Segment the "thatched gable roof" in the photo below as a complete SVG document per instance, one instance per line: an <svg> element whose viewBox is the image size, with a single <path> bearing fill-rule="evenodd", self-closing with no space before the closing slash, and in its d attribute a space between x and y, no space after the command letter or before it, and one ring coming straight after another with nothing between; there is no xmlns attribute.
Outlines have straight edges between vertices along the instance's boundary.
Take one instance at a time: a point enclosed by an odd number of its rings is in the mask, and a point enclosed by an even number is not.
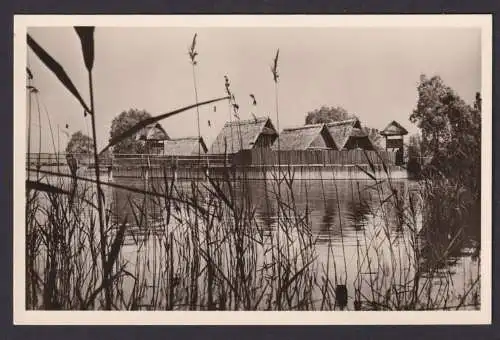
<svg viewBox="0 0 500 340"><path fill-rule="evenodd" d="M364 130L357 128L353 128L351 132L350 137L359 138L369 137L368 136L368 135Z"/></svg>
<svg viewBox="0 0 500 340"><path fill-rule="evenodd" d="M166 132L163 128L160 123L156 123L149 125L137 132L136 136L136 140L169 140L170 138Z"/></svg>
<svg viewBox="0 0 500 340"><path fill-rule="evenodd" d="M402 125L397 122L393 120L393 121L386 126L380 133L381 135L386 136L403 136L408 134L408 132Z"/></svg>
<svg viewBox="0 0 500 340"><path fill-rule="evenodd" d="M203 154L207 153L207 148L202 138L194 137L186 137L182 138L177 138L164 141L164 151L165 155L179 156L183 156L196 155L199 151ZM201 150L199 147L200 144Z"/></svg>
<svg viewBox="0 0 500 340"><path fill-rule="evenodd" d="M332 137L335 144L337 150L342 150L346 144L352 134L354 129L358 129L361 130L361 125L359 119L355 118L346 120L333 122L325 124Z"/></svg>
<svg viewBox="0 0 500 340"><path fill-rule="evenodd" d="M278 139L279 141L279 150L304 150L314 148L313 142L320 138L324 138L324 144L326 148L335 148L334 142L325 124L312 124L299 127L284 129L272 146L272 149L277 150L278 148Z"/></svg>
<svg viewBox="0 0 500 340"><path fill-rule="evenodd" d="M344 147L345 148L349 150L352 149L358 149L358 148L366 150L372 150L376 149L372 141L366 133L361 130L355 128L352 133Z"/></svg>
<svg viewBox="0 0 500 340"><path fill-rule="evenodd" d="M269 117L258 117L260 118L231 122L227 122L211 146L209 153L214 154L235 153L243 149L243 150L252 149L258 138L262 135L277 136L277 132Z"/></svg>

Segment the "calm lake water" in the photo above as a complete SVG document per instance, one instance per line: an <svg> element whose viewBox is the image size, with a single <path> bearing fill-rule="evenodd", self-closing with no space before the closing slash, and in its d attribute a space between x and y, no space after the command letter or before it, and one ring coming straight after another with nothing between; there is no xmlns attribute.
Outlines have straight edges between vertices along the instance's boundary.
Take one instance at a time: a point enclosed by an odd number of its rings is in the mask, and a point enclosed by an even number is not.
<svg viewBox="0 0 500 340"><path fill-rule="evenodd" d="M382 272L387 276L396 275L392 282L405 282L403 276L414 272L418 263L425 262L425 255L417 262L412 255L412 241L411 232L405 226L405 217L400 211L408 209L408 197L413 196L418 203L417 183L407 180L394 181L391 185L400 199L395 201L394 191L385 183L375 186L373 181L353 181L349 180L327 181L296 181L288 189L284 184L280 188L282 197L287 197L287 202L293 202L293 210L307 219L307 226L315 242L316 261L315 268L319 273L335 273L336 282L347 285L348 297L347 309L353 309L356 286L361 294L373 294L367 283L372 275ZM276 232L276 223L279 217L275 193L277 189L270 181L254 180L244 184L240 183L235 185L235 196L240 199L245 195L245 201L255 209L255 220L260 230L271 233ZM112 209L118 220L122 220L127 216L132 231L137 226L134 220L148 221L148 225L163 221L165 215L151 197L113 188L107 195L113 202ZM463 255L455 257L447 264L447 274L437 275L435 280L438 287L442 282L443 276L448 276L454 291L448 304L453 305L452 300L459 301L472 281L477 277L479 268L478 263L465 249ZM153 180L147 181L115 178L115 183L155 191L162 185ZM124 250L125 256L132 266L137 260L137 246L130 237ZM421 228L422 217L417 208L414 223L415 228ZM190 192L190 183L178 183L177 190ZM384 293L392 287L380 286L380 292ZM145 211L148 216L138 216L138 211ZM433 295L438 296L444 292L436 289ZM370 267L369 262L378 264L376 269ZM395 208L400 203L400 209Z"/></svg>
<svg viewBox="0 0 500 340"><path fill-rule="evenodd" d="M428 309L435 309L437 303L449 307L461 304L463 296L470 295L469 288L479 276L479 262L472 249L462 248L437 266L433 265L433 247L425 252L418 236L423 224L421 191L417 182L406 180L378 183L367 180L297 180L289 185L282 183L278 190L276 181L253 180L232 182L232 191L222 185L221 190L227 195L233 193L236 204L246 204L246 210L252 212L251 223L252 231L264 244L255 246L257 254L244 252L243 256L256 261L259 268L269 262L269 243L287 236L292 252L299 253L304 246L301 236L310 235L314 262L308 267L317 274L318 281L327 276L332 282L332 290L339 284L347 287L347 310L353 310L355 300L383 301L388 294L398 294L396 300L405 300L406 288L411 285L416 271L430 278L421 289L424 295L430 295ZM169 260L179 280L185 280L183 288L190 284L186 265L191 259L182 255L186 247L188 256L193 255L186 237L189 226L196 225L202 230L205 225L194 217L187 205L172 200L170 220L166 211L164 201L152 195L104 186L106 206L117 224L127 219L128 229L121 259L146 289L142 294L144 305L165 306L159 295L165 295L165 271ZM193 197L193 187L199 188L197 204L207 206L214 186L207 182L176 181L173 187L167 186L174 197L185 200ZM161 180L144 180L115 177L114 184L160 193L165 193L165 183ZM213 226L226 231L234 225L229 212L226 208L220 221ZM321 308L322 294L319 283L311 294L315 309ZM166 248L169 234L174 234L175 252L171 255ZM130 294L133 290L133 281L125 279L121 286L124 292ZM224 258L221 263L230 263L232 254L224 248L219 248ZM290 228L289 236L276 224L279 220ZM206 284L204 275L198 278L200 287ZM82 211L82 216L89 216L90 211ZM444 235L444 239L450 241L451 235ZM40 265L45 263L41 252ZM298 269L303 264L298 259ZM473 291L480 293L476 285ZM56 183L56 178L48 181ZM183 299L181 290L178 295ZM278 204L278 195L282 201ZM469 308L478 308L477 304Z"/></svg>

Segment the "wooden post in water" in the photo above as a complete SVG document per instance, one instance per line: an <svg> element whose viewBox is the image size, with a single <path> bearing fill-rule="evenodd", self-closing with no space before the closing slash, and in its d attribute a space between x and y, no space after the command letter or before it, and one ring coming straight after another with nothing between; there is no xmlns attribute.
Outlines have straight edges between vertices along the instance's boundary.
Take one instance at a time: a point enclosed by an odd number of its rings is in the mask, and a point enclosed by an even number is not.
<svg viewBox="0 0 500 340"><path fill-rule="evenodd" d="M347 287L344 285L337 285L335 291L335 301L336 305L338 305L341 310L345 310L344 309L347 305L348 296L347 291Z"/></svg>
<svg viewBox="0 0 500 340"><path fill-rule="evenodd" d="M113 181L113 168L110 164L110 166L108 166L108 181L111 182Z"/></svg>

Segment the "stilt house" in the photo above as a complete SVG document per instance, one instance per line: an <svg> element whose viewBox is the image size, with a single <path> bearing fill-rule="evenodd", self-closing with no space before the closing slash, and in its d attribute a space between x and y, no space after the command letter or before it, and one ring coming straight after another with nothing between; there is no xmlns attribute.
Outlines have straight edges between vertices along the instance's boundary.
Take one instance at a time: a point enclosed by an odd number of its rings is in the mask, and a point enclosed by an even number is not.
<svg viewBox="0 0 500 340"><path fill-rule="evenodd" d="M257 117L253 119L230 122L227 122L211 146L209 153L212 154L234 154L241 150L249 150L257 148L271 148L271 147L278 136L278 134L269 117Z"/></svg>

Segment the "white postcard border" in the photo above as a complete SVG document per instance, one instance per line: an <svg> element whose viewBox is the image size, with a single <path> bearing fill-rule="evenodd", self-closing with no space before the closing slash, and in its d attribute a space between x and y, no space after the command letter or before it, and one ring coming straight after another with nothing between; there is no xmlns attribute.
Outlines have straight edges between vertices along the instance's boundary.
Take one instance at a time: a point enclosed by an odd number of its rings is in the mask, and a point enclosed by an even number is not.
<svg viewBox="0 0 500 340"><path fill-rule="evenodd" d="M47 325L76 324L89 325L93 324L140 325L198 325L202 324L219 325L341 325L424 324L428 325L459 324L491 324L492 277L491 273L492 247L492 54L492 15L264 15L198 15L194 16L92 15L14 15L14 22L14 170L13 194L14 210L13 241L13 302L14 324L43 324ZM454 27L480 28L482 37L481 72L483 106L482 123L482 219L481 284L481 311L473 311L345 312L182 312L143 311L139 312L116 311L25 311L25 244L24 235L25 215L25 152L26 148L25 127L26 106L25 97L25 73L27 50L26 37L27 27L44 26L59 27L86 25L113 27L342 27L420 27Z"/></svg>

